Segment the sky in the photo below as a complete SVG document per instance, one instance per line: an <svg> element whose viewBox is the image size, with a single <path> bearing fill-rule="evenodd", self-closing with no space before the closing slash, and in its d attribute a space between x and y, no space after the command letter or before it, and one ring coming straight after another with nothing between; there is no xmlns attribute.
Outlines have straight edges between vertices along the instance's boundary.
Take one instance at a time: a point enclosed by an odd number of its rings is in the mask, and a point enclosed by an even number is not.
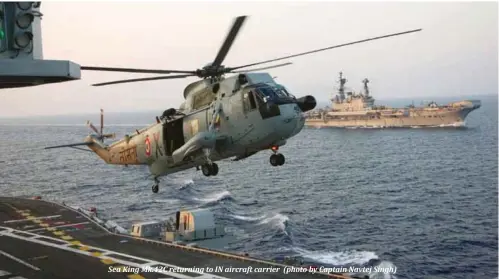
<svg viewBox="0 0 499 279"><path fill-rule="evenodd" d="M337 87L338 72L342 71L347 79L347 87L357 91L362 88L362 80L368 77L371 94L377 99L406 98L457 97L468 95L498 94L498 2L244 2L240 1L208 2L116 2L57 2L42 2L42 30L44 59L70 60L81 65L164 69L195 70L213 61L235 17L241 15L249 16L224 62L225 66L235 66L387 34L422 28L421 32L335 49L282 61L294 63L289 66L268 70L297 97L313 94L319 102L327 102ZM99 87L89 86L93 83L129 78L149 77L153 75L139 74L95 72L83 71L81 80L33 87L2 90L0 94L0 117L94 113L98 113L100 108L110 112L163 110L180 105L183 100L183 88L198 78L141 82Z"/></svg>

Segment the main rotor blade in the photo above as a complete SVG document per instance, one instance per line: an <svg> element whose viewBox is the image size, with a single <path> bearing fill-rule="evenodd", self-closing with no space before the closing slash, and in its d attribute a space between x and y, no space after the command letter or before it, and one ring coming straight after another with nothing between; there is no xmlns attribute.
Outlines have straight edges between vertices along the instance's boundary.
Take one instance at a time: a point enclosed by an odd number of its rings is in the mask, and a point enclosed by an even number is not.
<svg viewBox="0 0 499 279"><path fill-rule="evenodd" d="M230 70L233 70L257 65L276 61L290 58L314 53L327 50L341 47L356 44L374 40L401 35L420 31L423 29L416 29L414 30L413 30L397 33L386 35L380 36L352 42L333 46L319 49L301 53L287 56L255 63L245 65L236 67L231 67Z"/></svg>
<svg viewBox="0 0 499 279"><path fill-rule="evenodd" d="M294 63L288 62L286 63L284 63L270 66L257 68L246 70L234 71L230 73L236 73L251 72L263 70L270 69L274 68L281 67L293 64Z"/></svg>
<svg viewBox="0 0 499 279"><path fill-rule="evenodd" d="M100 71L122 72L139 73L145 73L162 74L179 73L192 74L196 74L196 72L194 71L171 70L147 69L127 68L105 67L83 66L80 67L81 70Z"/></svg>
<svg viewBox="0 0 499 279"><path fill-rule="evenodd" d="M169 79L183 78L193 76L195 75L190 74L189 75L185 75L167 76L163 76L146 78L130 79L120 80L102 83L93 84L92 86L100 86L116 84L123 83L139 82L144 81L158 80Z"/></svg>
<svg viewBox="0 0 499 279"><path fill-rule="evenodd" d="M212 62L212 66L217 67L221 65L229 51L243 24L247 17L248 16L240 16L235 19L235 20L228 34L213 63Z"/></svg>

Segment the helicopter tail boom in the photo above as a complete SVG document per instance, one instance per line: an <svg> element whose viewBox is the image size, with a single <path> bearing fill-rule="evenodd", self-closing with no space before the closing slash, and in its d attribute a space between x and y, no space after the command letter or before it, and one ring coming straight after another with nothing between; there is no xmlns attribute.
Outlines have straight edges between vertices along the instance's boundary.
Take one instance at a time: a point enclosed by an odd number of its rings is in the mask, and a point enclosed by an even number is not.
<svg viewBox="0 0 499 279"><path fill-rule="evenodd" d="M106 152L109 153L107 149L107 145L101 143L99 139L94 136L88 136L85 140L84 142L67 144L53 146L45 147L44 149L68 148L71 148L83 151L92 152L92 151L98 154L102 159L106 160L109 156ZM91 149L90 150L81 148L80 147L86 146Z"/></svg>
<svg viewBox="0 0 499 279"><path fill-rule="evenodd" d="M88 146L92 144L91 142L83 142L81 143L76 143L68 144L53 146L46 147L43 149L47 149L64 148L64 147L73 148L78 150L87 151L91 151L89 150L80 148L80 146Z"/></svg>

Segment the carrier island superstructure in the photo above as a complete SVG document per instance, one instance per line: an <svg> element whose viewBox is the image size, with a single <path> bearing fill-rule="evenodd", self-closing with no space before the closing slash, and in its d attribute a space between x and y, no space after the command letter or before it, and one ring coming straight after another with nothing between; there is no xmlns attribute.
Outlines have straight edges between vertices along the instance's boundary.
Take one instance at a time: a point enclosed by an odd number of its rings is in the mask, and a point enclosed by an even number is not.
<svg viewBox="0 0 499 279"><path fill-rule="evenodd" d="M356 93L351 91L345 92L345 85L347 80L340 71L339 76L339 86L338 93L331 100L332 104L331 108L313 110L307 113L305 125L319 127L355 127L378 128L413 127L431 127L454 126L461 126L465 124L465 120L468 114L481 106L480 100L464 100L450 103L446 105L438 105L434 102L429 103L423 107L417 107L410 105L404 108L392 108L381 105L375 105L375 100L370 94L368 85L369 81L367 78L362 81L364 85L363 92Z"/></svg>

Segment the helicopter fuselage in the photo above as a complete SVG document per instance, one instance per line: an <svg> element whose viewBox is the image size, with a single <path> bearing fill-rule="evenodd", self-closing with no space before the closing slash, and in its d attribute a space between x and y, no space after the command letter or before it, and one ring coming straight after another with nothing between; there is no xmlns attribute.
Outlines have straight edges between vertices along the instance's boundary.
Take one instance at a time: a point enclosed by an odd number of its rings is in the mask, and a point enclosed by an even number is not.
<svg viewBox="0 0 499 279"><path fill-rule="evenodd" d="M269 74L246 74L233 77L217 82L221 94L213 94L213 82L202 81L206 86L195 85L186 88L189 92L185 92L186 100L179 110L180 114L162 119L157 123L150 126L108 146L104 145L96 140L89 147L109 164L132 165L142 164L148 165L152 175L157 177L206 164L206 157L203 151L208 148L212 149L210 156L211 161L217 161L233 157L243 159L262 150L271 150L276 154L279 147L285 145L287 140L301 131L305 121L304 112L296 98L287 92L285 88L275 83ZM221 95L219 116L213 119L215 99ZM214 124L210 132L212 119Z"/></svg>
<svg viewBox="0 0 499 279"><path fill-rule="evenodd" d="M213 162L234 157L242 159L263 150L276 150L281 146L285 145L287 140L300 132L304 125L305 119L302 112L296 110L296 104L279 104L280 115L263 119L257 109L241 115L229 115L229 119L236 119L236 125L230 125L227 118L220 120L219 133L224 136L218 137L216 146L210 157ZM147 143L138 146L138 157L147 160L151 160L149 167L152 174L156 176L161 176L199 166L205 163L202 152L195 152L191 158L180 163L175 163L173 159L170 146L180 147L200 132L207 132L209 117L204 117L205 123L201 124L199 120L204 118L198 114L208 114L210 110L206 109L173 121L178 121L184 123L184 141L177 142L167 134L171 123L159 124L164 126L156 129L162 140L157 144L152 144L149 158L147 154L148 147Z"/></svg>

